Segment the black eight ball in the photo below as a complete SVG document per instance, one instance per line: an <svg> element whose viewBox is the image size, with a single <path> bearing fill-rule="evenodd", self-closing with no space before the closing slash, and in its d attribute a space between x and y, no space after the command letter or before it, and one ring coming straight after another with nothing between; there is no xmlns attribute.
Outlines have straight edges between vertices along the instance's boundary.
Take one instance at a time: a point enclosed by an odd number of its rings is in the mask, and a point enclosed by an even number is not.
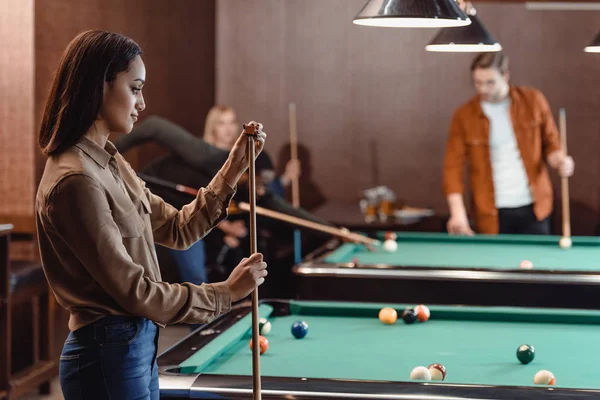
<svg viewBox="0 0 600 400"><path fill-rule="evenodd" d="M411 324L417 321L417 313L412 309L405 309L402 313L401 318L402 316L403 321L408 324Z"/></svg>

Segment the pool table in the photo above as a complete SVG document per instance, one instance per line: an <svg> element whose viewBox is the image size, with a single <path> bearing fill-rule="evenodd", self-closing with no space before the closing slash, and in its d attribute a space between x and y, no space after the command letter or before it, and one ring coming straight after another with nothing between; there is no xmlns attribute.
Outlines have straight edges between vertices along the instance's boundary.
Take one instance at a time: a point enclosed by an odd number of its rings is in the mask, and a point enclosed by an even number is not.
<svg viewBox="0 0 600 400"><path fill-rule="evenodd" d="M558 246L560 237L529 235L479 235L471 237L455 236L442 233L397 232L397 251L387 253L380 245L370 249L361 244L342 243L338 240L332 240L304 258L293 270L296 287L296 300L331 300L449 304L563 307L600 309L600 237L572 237L572 248L563 249ZM533 269L520 269L522 259L533 262ZM383 233L379 232L374 236L383 240Z"/></svg>
<svg viewBox="0 0 600 400"><path fill-rule="evenodd" d="M259 316L269 319L273 327L267 336L269 348L260 358L262 397L266 399L442 399L529 399L579 399L600 397L598 333L600 329L600 312L591 310L470 306L428 305L431 313L429 321L407 324L400 318L392 325L383 324L377 317L381 307L393 307L400 313L410 304L262 300L259 306ZM252 397L252 355L249 345L251 334L251 305L244 304L193 332L158 357L160 389L162 398L248 399ZM418 381L410 379L411 370L417 366L426 366L438 362L446 367L447 375L445 381ZM535 358L528 364L523 364L517 359L516 350L521 344L529 344L535 348ZM550 370L556 378L555 386L535 385L532 380L539 370ZM295 320L304 320L308 325L308 334L302 339L294 339L290 328Z"/></svg>

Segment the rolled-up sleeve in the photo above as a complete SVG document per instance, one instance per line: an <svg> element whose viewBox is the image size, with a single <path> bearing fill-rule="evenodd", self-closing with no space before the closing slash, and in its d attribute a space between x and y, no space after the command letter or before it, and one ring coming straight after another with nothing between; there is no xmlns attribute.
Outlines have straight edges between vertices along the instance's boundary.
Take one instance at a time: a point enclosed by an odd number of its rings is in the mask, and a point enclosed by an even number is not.
<svg viewBox="0 0 600 400"><path fill-rule="evenodd" d="M541 135L544 158L546 159L552 153L561 149L559 132L555 122L548 102L545 96L540 91L536 91L536 106L539 107L541 116Z"/></svg>
<svg viewBox="0 0 600 400"><path fill-rule="evenodd" d="M61 180L51 194L52 198L47 209L47 223L54 232L54 240L61 240L69 247L72 254L97 284L117 303L125 310L133 315L144 317L165 325L175 323L197 323L208 322L231 308L231 296L225 283L194 285L189 283L175 284L154 281L145 273L145 269L131 258L123 243L123 237L113 217L109 203L101 185L92 178L82 174L75 174ZM205 197L214 197L199 208L204 215L211 217L213 221L220 216L212 210L225 201L229 192L226 186L221 193L215 187L223 183L217 180L214 187L208 187ZM193 218L193 205L183 214L185 218ZM200 222L204 216L197 216L197 223L203 227L208 226L208 222Z"/></svg>

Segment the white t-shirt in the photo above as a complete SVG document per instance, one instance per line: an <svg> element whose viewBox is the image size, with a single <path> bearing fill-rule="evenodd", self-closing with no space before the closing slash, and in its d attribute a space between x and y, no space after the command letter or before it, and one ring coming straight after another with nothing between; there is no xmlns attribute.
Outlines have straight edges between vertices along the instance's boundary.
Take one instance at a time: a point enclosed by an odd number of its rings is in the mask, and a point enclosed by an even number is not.
<svg viewBox="0 0 600 400"><path fill-rule="evenodd" d="M528 179L517 143L510 115L510 97L505 100L497 103L481 102L482 108L490 123L489 141L490 153L492 167L496 208L504 208L520 207L531 204L533 201Z"/></svg>

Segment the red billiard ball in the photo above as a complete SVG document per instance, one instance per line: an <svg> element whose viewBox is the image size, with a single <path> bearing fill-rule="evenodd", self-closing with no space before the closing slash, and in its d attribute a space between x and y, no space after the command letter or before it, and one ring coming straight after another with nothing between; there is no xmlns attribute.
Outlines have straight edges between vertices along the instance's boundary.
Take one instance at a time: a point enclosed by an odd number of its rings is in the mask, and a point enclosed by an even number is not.
<svg viewBox="0 0 600 400"><path fill-rule="evenodd" d="M420 322L424 322L430 319L430 311L427 306L423 305L419 305L414 308L415 313L417 314L417 318Z"/></svg>
<svg viewBox="0 0 600 400"><path fill-rule="evenodd" d="M432 380L437 381L441 381L445 380L446 374L446 368L441 364L435 363L428 366L428 370L429 370L431 374Z"/></svg>
<svg viewBox="0 0 600 400"><path fill-rule="evenodd" d="M264 336L260 335L259 336L259 343L260 353L261 355L265 353L268 349L269 345L268 341ZM249 347L252 351L253 345L252 338L251 340L250 338Z"/></svg>
<svg viewBox="0 0 600 400"><path fill-rule="evenodd" d="M397 240L397 234L395 232L389 231L385 233L384 238L386 240Z"/></svg>

